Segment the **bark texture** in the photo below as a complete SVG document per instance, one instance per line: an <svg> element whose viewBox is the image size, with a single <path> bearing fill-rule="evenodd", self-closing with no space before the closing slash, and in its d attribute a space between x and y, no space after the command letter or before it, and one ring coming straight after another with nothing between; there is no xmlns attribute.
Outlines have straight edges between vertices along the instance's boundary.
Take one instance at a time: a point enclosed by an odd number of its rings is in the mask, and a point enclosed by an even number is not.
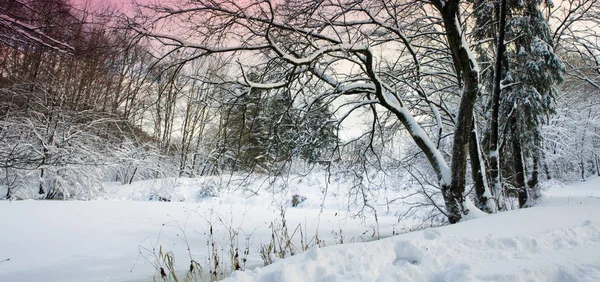
<svg viewBox="0 0 600 282"><path fill-rule="evenodd" d="M500 5L498 14L499 20L497 50L495 65L494 81L494 85L491 104L489 135L489 150L488 154L490 179L492 184L492 192L496 199L499 206L502 199L502 192L500 180L500 162L498 149L499 129L499 109L501 90L502 62L504 57L505 49L504 41L505 35L507 0L502 0Z"/></svg>
<svg viewBox="0 0 600 282"><path fill-rule="evenodd" d="M470 211L464 205L467 162L467 158L469 153L469 143L473 120L473 112L474 104L478 94L479 75L477 64L469 49L470 48L464 36L460 25L459 6L459 1L445 1L437 0L432 2L440 12L445 26L448 44L451 50L452 56L457 73L461 79L462 85L462 95L456 118L452 156L451 170L452 178L449 186L442 186L442 191L447 211L448 219L450 223L456 223L465 215Z"/></svg>

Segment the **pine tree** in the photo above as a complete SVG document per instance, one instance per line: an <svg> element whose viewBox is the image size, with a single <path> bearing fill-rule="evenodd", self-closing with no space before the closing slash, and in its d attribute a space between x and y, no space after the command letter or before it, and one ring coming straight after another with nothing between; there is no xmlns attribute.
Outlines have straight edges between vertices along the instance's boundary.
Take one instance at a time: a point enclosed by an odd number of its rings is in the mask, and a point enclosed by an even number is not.
<svg viewBox="0 0 600 282"><path fill-rule="evenodd" d="M262 165L265 161L264 157L266 153L263 144L264 129L259 119L260 115L263 96L262 91L254 89L246 89L239 95L231 99L226 105L221 108L221 134L219 147L221 152L222 158L221 165L233 171L244 170L251 170L257 165Z"/></svg>
<svg viewBox="0 0 600 282"><path fill-rule="evenodd" d="M328 105L321 100L315 100L303 117L301 126L302 130L302 134L301 143L298 144L302 158L311 163L325 163L331 159L334 148L337 144L338 140L333 121L333 115L330 110Z"/></svg>
<svg viewBox="0 0 600 282"><path fill-rule="evenodd" d="M506 76L507 83L512 85L507 90L501 106L506 116L510 116L508 124L511 125L511 130L508 134L510 139L515 178L515 185L518 190L520 207L525 206L529 197L525 181L525 166L524 157L532 157L534 166L529 184L535 190L537 183L541 141L541 126L546 118L555 111L553 101L557 93L555 85L562 82L562 72L564 68L560 59L554 52L552 38L547 20L541 12L542 5L550 5L546 1L536 0L532 1L509 1L509 7L510 15L507 27L507 36L513 45L506 49L509 63Z"/></svg>
<svg viewBox="0 0 600 282"><path fill-rule="evenodd" d="M506 0L506 23L503 27L500 12L501 2L481 0L475 3L475 13L477 26L474 35L477 40L483 40L487 38L495 38L488 54L483 47L479 49L481 60L492 57L489 53L496 52L496 69L495 74L488 73L489 81L487 89L498 90L497 97L491 94L488 106L490 124L496 119L499 129L505 133L497 142L502 145L492 153L500 158L502 175L513 175L512 184L516 189L520 205L524 206L528 199L527 184L532 188L537 187L538 169L540 161L541 132L540 128L544 120L555 111L553 101L556 94L555 85L562 82L562 72L564 68L560 59L554 52L548 21L540 10L552 4L541 0L526 1ZM530 181L526 182L526 161L528 157L532 159L533 167ZM492 134L493 126L488 126L485 143L488 147L496 139ZM497 114L493 115L494 103L497 103ZM488 161L494 161L491 153ZM505 35L506 40L497 40ZM498 44L505 44L502 49ZM491 174L495 173L492 165ZM501 157L510 154L509 158ZM496 178L492 174L490 179Z"/></svg>
<svg viewBox="0 0 600 282"><path fill-rule="evenodd" d="M222 125L220 141L221 155L226 157L221 161L222 166L234 171L243 170L249 171L255 169L257 165L264 171L276 172L281 170L295 155L310 163L317 163L331 160L331 154L337 141L333 116L327 104L320 100L314 101L308 108L295 104L292 93L290 89L282 89L262 90L250 88L241 94L231 99L227 106L221 109L221 121Z"/></svg>
<svg viewBox="0 0 600 282"><path fill-rule="evenodd" d="M291 160L295 150L297 141L299 117L298 111L294 106L294 102L290 92L288 89L277 91L273 91L276 93L270 97L267 102L261 113L261 122L266 129L265 148L268 152L267 156L269 161L273 165Z"/></svg>

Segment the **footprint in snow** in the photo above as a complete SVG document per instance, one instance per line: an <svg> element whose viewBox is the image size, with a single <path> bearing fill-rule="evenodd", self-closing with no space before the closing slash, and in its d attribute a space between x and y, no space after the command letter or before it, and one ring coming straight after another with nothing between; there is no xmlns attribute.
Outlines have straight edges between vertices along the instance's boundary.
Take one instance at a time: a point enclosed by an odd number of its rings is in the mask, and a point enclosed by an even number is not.
<svg viewBox="0 0 600 282"><path fill-rule="evenodd" d="M393 264L396 266L403 266L409 264L414 265L418 265L422 262L423 258L423 253L421 249L411 242L406 242L402 241L396 243L395 248L396 258Z"/></svg>

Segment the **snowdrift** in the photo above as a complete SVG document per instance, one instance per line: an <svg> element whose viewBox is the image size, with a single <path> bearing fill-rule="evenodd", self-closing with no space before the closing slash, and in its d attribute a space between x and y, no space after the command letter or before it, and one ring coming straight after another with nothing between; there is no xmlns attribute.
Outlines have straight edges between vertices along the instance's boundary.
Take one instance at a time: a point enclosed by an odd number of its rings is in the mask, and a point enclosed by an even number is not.
<svg viewBox="0 0 600 282"><path fill-rule="evenodd" d="M315 248L308 252L255 271L237 272L226 281L252 282L257 281L459 281L600 281L600 196L600 178L583 183L577 183L568 187L553 187L548 190L542 204L531 208L506 212L453 225L407 233L378 241L359 244L341 245L321 249Z"/></svg>

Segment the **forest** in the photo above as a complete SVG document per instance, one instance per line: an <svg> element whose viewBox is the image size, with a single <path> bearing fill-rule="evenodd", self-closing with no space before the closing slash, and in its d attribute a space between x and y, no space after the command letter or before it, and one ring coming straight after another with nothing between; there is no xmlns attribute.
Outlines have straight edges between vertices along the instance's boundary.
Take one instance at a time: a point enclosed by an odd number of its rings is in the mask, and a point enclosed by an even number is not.
<svg viewBox="0 0 600 282"><path fill-rule="evenodd" d="M509 209L508 198L518 198L518 208L536 197L539 178L582 179L600 173L598 151L599 78L597 29L599 8L593 1L562 1L559 6L545 1L471 1L444 6L445 1L412 1L284 2L278 5L269 2L197 1L178 7L140 5L129 16L113 8L80 7L60 0L9 1L2 7L1 138L2 184L7 187L4 198L93 199L105 181L130 182L168 176L191 177L237 172L282 175L294 160L328 167L386 171L386 167L402 167L441 192L450 221L455 221L468 212L463 202L472 197L478 208L490 212Z"/></svg>
<svg viewBox="0 0 600 282"><path fill-rule="evenodd" d="M594 0L276 0L240 0L142 1L124 4L59 0L4 0L0 5L0 189L3 200L68 200L87 201L112 198L107 185L127 185L161 179L221 179L202 194L215 198L225 191L254 188L274 191L290 179L320 171L323 182L347 181L347 204L362 212L374 212L377 221L376 195L387 189L409 191L387 202L401 203L405 208L400 217L412 215L440 225L459 223L483 213L492 214L536 206L542 199L544 183L570 183L600 177L600 3ZM172 194L155 191L145 201L178 202Z"/></svg>

